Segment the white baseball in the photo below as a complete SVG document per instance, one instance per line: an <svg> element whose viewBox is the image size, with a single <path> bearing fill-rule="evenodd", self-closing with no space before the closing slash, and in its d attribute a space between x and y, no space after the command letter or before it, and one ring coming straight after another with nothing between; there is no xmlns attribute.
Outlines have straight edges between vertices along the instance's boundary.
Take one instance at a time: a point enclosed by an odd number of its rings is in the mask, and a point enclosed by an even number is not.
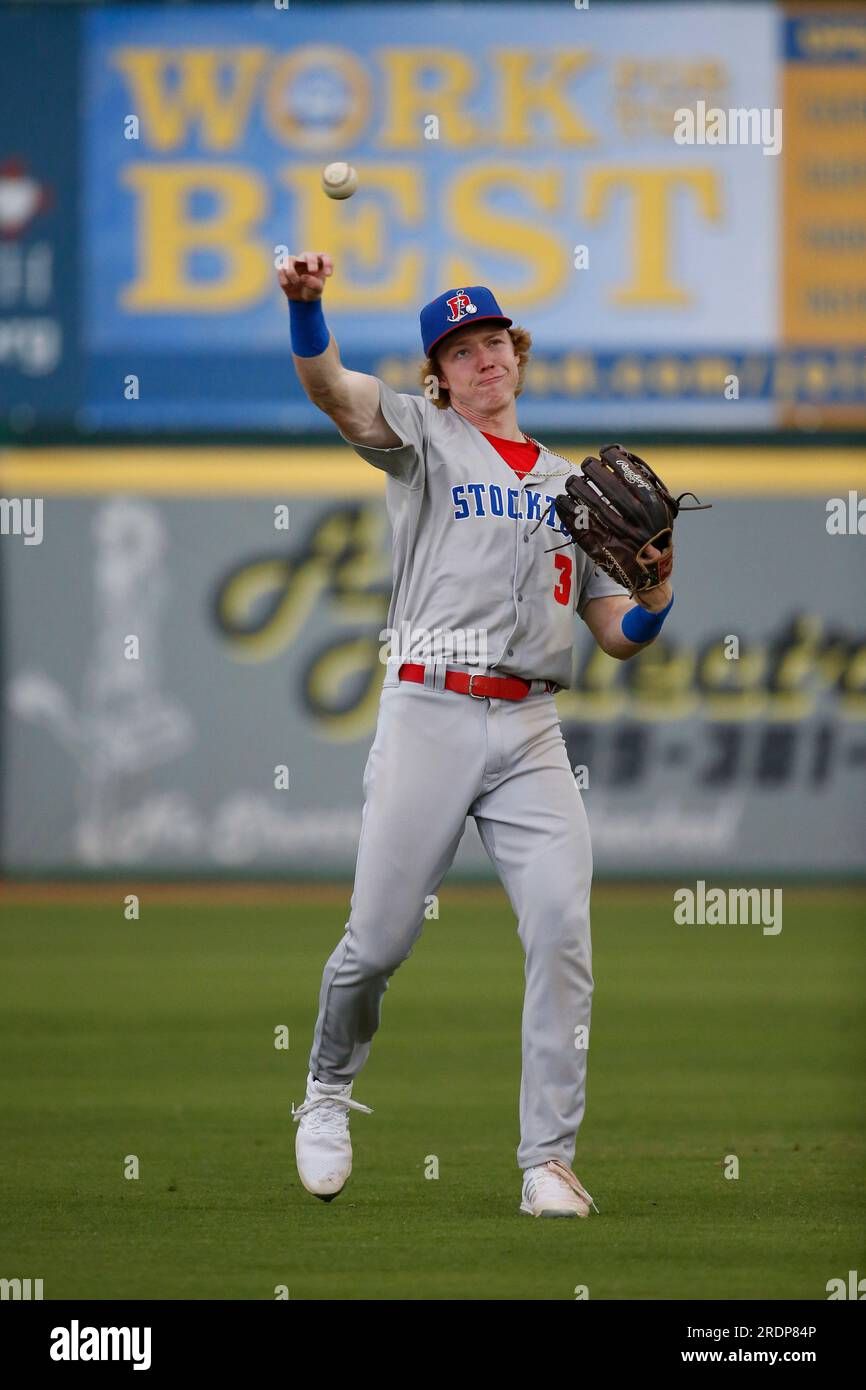
<svg viewBox="0 0 866 1390"><path fill-rule="evenodd" d="M358 177L354 168L344 162L336 162L329 164L322 172L322 186L325 193L330 199L345 199L349 197L356 191L358 184Z"/></svg>

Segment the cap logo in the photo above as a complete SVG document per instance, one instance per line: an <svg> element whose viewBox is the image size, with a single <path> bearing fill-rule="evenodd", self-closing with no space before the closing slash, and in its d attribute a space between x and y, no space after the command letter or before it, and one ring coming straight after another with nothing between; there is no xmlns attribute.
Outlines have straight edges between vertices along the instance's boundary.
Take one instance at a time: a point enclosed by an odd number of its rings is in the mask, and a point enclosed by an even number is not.
<svg viewBox="0 0 866 1390"><path fill-rule="evenodd" d="M450 312L447 322L452 323L460 322L463 317L477 312L477 307L462 288L445 301Z"/></svg>

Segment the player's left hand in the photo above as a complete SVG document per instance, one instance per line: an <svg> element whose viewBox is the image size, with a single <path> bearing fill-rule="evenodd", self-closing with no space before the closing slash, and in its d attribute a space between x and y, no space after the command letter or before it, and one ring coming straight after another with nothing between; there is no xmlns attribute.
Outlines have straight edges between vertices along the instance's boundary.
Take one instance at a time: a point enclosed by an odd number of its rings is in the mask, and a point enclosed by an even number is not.
<svg viewBox="0 0 866 1390"><path fill-rule="evenodd" d="M649 612L660 612L673 600L670 579L674 555L673 528L680 511L707 509L692 492L685 491L675 498L646 461L615 443L602 447L598 457L586 456L578 469L565 478L564 493L555 496L554 505L564 531L601 571L610 576L632 598ZM683 497L692 497L697 506L683 507Z"/></svg>
<svg viewBox="0 0 866 1390"><path fill-rule="evenodd" d="M673 591L670 580L666 580L665 582L635 594L635 602L651 612L658 612L665 608L671 600ZM655 546L650 545L646 547L646 558L651 561L659 559L661 553Z"/></svg>

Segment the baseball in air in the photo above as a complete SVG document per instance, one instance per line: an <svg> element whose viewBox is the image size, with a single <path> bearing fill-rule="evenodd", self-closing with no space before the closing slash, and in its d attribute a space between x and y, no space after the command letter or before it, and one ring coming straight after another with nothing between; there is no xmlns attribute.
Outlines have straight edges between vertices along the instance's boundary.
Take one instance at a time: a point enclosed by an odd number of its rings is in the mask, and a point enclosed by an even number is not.
<svg viewBox="0 0 866 1390"><path fill-rule="evenodd" d="M325 193L331 199L345 199L349 197L356 191L358 184L358 178L355 169L344 162L334 162L325 167L322 174L322 186Z"/></svg>

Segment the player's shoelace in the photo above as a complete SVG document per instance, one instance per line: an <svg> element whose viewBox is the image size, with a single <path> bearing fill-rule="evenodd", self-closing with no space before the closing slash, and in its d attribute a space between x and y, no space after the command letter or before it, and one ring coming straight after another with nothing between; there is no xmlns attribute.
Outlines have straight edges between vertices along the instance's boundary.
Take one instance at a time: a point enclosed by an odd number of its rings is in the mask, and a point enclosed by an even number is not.
<svg viewBox="0 0 866 1390"><path fill-rule="evenodd" d="M347 1121L347 1111L351 1109L371 1114L373 1109L348 1097L325 1095L316 1095L306 1100L299 1108L292 1107L293 1122L309 1116L308 1127L312 1133L328 1130L336 1131L344 1128Z"/></svg>

